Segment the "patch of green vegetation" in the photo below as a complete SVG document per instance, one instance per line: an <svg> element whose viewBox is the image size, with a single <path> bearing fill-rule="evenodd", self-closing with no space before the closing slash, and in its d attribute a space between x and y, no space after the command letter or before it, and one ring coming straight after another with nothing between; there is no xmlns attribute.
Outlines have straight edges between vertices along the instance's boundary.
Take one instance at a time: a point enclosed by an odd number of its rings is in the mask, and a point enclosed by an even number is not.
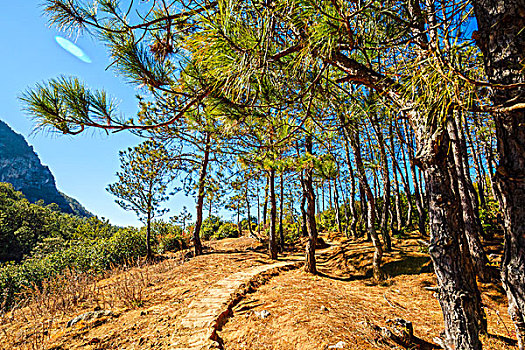
<svg viewBox="0 0 525 350"><path fill-rule="evenodd" d="M119 265L128 263L146 255L146 234L145 229L117 227L95 217L81 218L59 212L55 205L45 206L41 203L33 204L27 201L21 193L14 190L10 184L0 183L0 265L0 298L0 310L8 309L29 295L31 290L65 272L99 274L106 270ZM182 237L182 229L174 224L157 221L152 223L152 234L156 251L161 252L183 249L186 245Z"/></svg>

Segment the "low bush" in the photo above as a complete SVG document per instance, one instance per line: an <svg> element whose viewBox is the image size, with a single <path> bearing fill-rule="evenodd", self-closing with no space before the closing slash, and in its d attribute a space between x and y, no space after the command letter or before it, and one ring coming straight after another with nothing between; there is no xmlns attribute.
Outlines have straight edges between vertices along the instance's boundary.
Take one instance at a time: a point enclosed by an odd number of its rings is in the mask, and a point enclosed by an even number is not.
<svg viewBox="0 0 525 350"><path fill-rule="evenodd" d="M234 224L229 222L226 222L221 225L218 230L214 233L213 237L217 239L230 238L235 238L239 237L239 233L237 225Z"/></svg>
<svg viewBox="0 0 525 350"><path fill-rule="evenodd" d="M202 224L201 229L200 235L204 240L208 240L214 236L218 231L219 229L223 224L224 223L220 217L212 215L205 219Z"/></svg>
<svg viewBox="0 0 525 350"><path fill-rule="evenodd" d="M126 228L119 230L108 239L88 239L65 242L57 239L44 240L37 248L34 256L24 260L19 264L9 263L0 268L0 307L7 309L13 306L16 302L29 296L30 291L35 288L40 288L43 282L67 271L98 274L110 268L136 259L146 254L146 241L144 235L136 228Z"/></svg>

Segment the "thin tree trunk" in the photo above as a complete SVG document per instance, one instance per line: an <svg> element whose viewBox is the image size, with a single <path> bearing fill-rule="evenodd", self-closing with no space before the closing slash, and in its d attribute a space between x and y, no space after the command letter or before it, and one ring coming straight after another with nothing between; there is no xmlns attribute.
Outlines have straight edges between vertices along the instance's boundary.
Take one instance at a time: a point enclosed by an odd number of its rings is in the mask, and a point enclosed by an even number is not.
<svg viewBox="0 0 525 350"><path fill-rule="evenodd" d="M426 217L424 207L423 199L421 193L420 188L416 174L415 159L412 141L410 136L408 133L408 128L405 123L405 128L407 135L408 148L408 152L410 167L410 172L412 177L412 181L414 188L414 193L416 205L416 208L418 212L418 227L420 234L424 235L426 234L425 225Z"/></svg>
<svg viewBox="0 0 525 350"><path fill-rule="evenodd" d="M357 229L357 222L358 222L355 204L356 186L354 173L352 164L350 156L350 152L346 136L343 141L345 149L346 160L349 171L350 180L351 186L350 201L349 206L350 204L351 221L349 225L351 234L354 239L358 238ZM348 221L347 224L348 226Z"/></svg>
<svg viewBox="0 0 525 350"><path fill-rule="evenodd" d="M267 225L267 218L268 200L268 192L269 182L269 178L267 178L267 181L265 187L264 201L262 213L263 219L263 225L265 229Z"/></svg>
<svg viewBox="0 0 525 350"><path fill-rule="evenodd" d="M302 223L302 236L304 237L308 236L307 220L307 212L305 208L306 203L307 199L307 195L306 190L304 176L302 171L301 175L301 179L300 177L301 183L302 193L300 207L301 211Z"/></svg>
<svg viewBox="0 0 525 350"><path fill-rule="evenodd" d="M323 179L320 183L322 196L322 202L321 200L322 206L322 212L326 211L325 210L325 190L324 181Z"/></svg>
<svg viewBox="0 0 525 350"><path fill-rule="evenodd" d="M370 230L368 230L368 225L367 227L368 219L368 209L367 211L368 206L367 195L363 186L362 186L358 176L360 196L360 197L361 223L360 225L365 232L366 232L366 241L371 241Z"/></svg>
<svg viewBox="0 0 525 350"><path fill-rule="evenodd" d="M257 190L257 222L258 236L261 237L261 226L260 215L261 217L260 210L260 204L259 187Z"/></svg>
<svg viewBox="0 0 525 350"><path fill-rule="evenodd" d="M332 181L328 180L328 186L329 202L329 210L333 208L332 193L332 189L331 182Z"/></svg>
<svg viewBox="0 0 525 350"><path fill-rule="evenodd" d="M471 197L471 193L468 191L465 177L466 177L465 171L460 149L461 145L458 135L458 129L454 119L450 118L447 124L448 134L451 141L452 149L452 153L455 165L454 170L458 179L457 184L460 200L465 231L465 235L468 245L475 272L482 280L487 281L491 279L486 267L488 260L485 254L479 235L480 230L475 219L474 208Z"/></svg>
<svg viewBox="0 0 525 350"><path fill-rule="evenodd" d="M336 222L338 229L339 233L342 233L342 227L340 217L339 199L339 195L337 187L337 179L334 179L334 196L335 214Z"/></svg>
<svg viewBox="0 0 525 350"><path fill-rule="evenodd" d="M205 193L205 185L208 165L209 161L209 157L211 146L211 138L209 132L206 135L206 141L204 152L204 157L202 162L199 176L198 189L197 203L196 208L196 221L194 230L193 234L194 250L195 256L202 255L202 246L200 238L200 232L202 224L203 218L203 209Z"/></svg>
<svg viewBox="0 0 525 350"><path fill-rule="evenodd" d="M250 237L253 237L254 235L252 230L250 208L249 196L248 187L248 181L246 184L246 200L247 210L248 228Z"/></svg>
<svg viewBox="0 0 525 350"><path fill-rule="evenodd" d="M400 176L402 180L405 191L405 194L407 202L407 218L406 225L409 230L412 226L413 204L410 185L410 179L408 175L408 161L407 163L405 148L403 144L400 145L403 161L404 175L400 168L399 170ZM402 140L401 136L398 135L400 140ZM400 134L400 130L398 127L398 131ZM406 140L405 143L406 146Z"/></svg>
<svg viewBox="0 0 525 350"><path fill-rule="evenodd" d="M241 205L237 204L237 227L239 234L239 236L242 236L242 233L240 219L240 206Z"/></svg>
<svg viewBox="0 0 525 350"><path fill-rule="evenodd" d="M269 246L270 259L277 260L278 251L276 235L276 212L277 206L276 202L275 185L275 169L272 167L269 172L268 180L270 196L270 223Z"/></svg>
<svg viewBox="0 0 525 350"><path fill-rule="evenodd" d="M394 197L396 220L396 229L399 233L403 226L402 206L400 196L400 189L398 175L396 167L397 165L397 161L395 157L393 141L391 145L392 151L393 172L394 188L394 193L395 199Z"/></svg>
<svg viewBox="0 0 525 350"><path fill-rule="evenodd" d="M389 252L392 251L392 246L390 234L389 235L387 224L389 219L390 197L390 175L385 143L383 134L380 128L379 121L375 115L371 120L378 141L381 165L381 171L383 186L383 204L381 212L380 229L385 245L385 250Z"/></svg>
<svg viewBox="0 0 525 350"><path fill-rule="evenodd" d="M465 175L464 179L465 179L466 190L469 192L471 199L474 212L474 219L478 232L478 236L484 237L484 232L480 217L480 199L483 195L483 184L479 175L478 178L478 192L474 187L470 174L470 169L467 145L462 126L462 121L459 112L456 116L455 121L459 143L459 150L464 164L463 167ZM477 160L477 154L474 146L471 142L471 148L475 166L476 168ZM465 120L465 131L470 137L470 132L468 126L468 122Z"/></svg>
<svg viewBox="0 0 525 350"><path fill-rule="evenodd" d="M147 219L146 238L146 261L150 261L152 257L151 242L151 205L149 205L148 208Z"/></svg>
<svg viewBox="0 0 525 350"><path fill-rule="evenodd" d="M305 175L304 184L307 201L307 227L309 238L306 247L306 258L305 271L312 274L317 274L315 254L315 250L317 239L317 230L315 216L315 194L313 186L313 168L309 167L304 171ZM311 137L307 135L305 143L306 154L311 155L313 151L313 146Z"/></svg>
<svg viewBox="0 0 525 350"><path fill-rule="evenodd" d="M367 198L367 231L372 241L374 247L373 266L373 274L375 279L381 280L385 277L381 269L381 264L383 253L383 248L375 229L376 214L375 203L375 199L367 180L364 166L361 155L359 133L355 132L349 136L350 144L352 148L357 169L357 174L360 184L364 190ZM352 132L350 129L348 133Z"/></svg>
<svg viewBox="0 0 525 350"><path fill-rule="evenodd" d="M473 143L468 122L469 121L465 120L465 127L466 141L464 137L461 141L465 143L465 155L466 161L468 164L468 156L466 150L467 147L466 142L467 140L470 145L474 167L476 173L476 177L478 189L479 201L479 206L484 207L486 206L485 191L485 184L486 186L485 178L482 173L483 166L480 158L478 150L475 144ZM461 123L457 125L460 127ZM479 207L478 212L479 214Z"/></svg>
<svg viewBox="0 0 525 350"><path fill-rule="evenodd" d="M525 110L521 108L504 112L493 113L495 122L499 159L499 164L496 170L496 178L502 197L502 207L505 219L505 243L501 274L502 282L507 294L509 305L509 312L515 325L519 349L525 350L525 197ZM525 24L525 0L476 0L473 5L478 24L479 38L477 42L484 56L485 70L491 83L507 85L512 84L521 84L522 86L509 89L493 89L492 101L495 106L507 106L525 102L525 76L522 71L525 58L525 35L523 28Z"/></svg>
<svg viewBox="0 0 525 350"><path fill-rule="evenodd" d="M279 221L279 226L280 248L281 252L283 252L285 247L285 242L283 228L284 203L284 183L283 174L281 171L280 178L280 200ZM290 210L290 215L293 215L293 210Z"/></svg>

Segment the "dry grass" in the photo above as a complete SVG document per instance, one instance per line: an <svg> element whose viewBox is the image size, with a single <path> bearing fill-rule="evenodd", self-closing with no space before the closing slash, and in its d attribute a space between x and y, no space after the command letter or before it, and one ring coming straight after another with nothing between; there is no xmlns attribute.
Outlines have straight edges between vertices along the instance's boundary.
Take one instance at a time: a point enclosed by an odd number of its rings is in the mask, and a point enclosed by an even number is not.
<svg viewBox="0 0 525 350"><path fill-rule="evenodd" d="M117 268L108 273L105 279L89 281L74 283L68 288L75 292L68 296L66 292L55 286L36 292L33 301L6 314L0 315L0 349L56 349L93 349L152 348L163 349L167 347L176 328L175 319L181 315L193 297L210 283L236 272L267 262L264 255L254 252L243 252L248 247L258 246L251 240L236 239L213 242L213 254L207 254L187 261L184 252L173 254L169 258L152 265L139 265ZM65 324L74 317L98 309L110 310L119 317L106 317L89 322L81 322L68 329ZM70 303L71 307L58 309L52 305L60 305L60 299L76 300L76 304ZM44 304L39 306L40 300L47 299Z"/></svg>
<svg viewBox="0 0 525 350"><path fill-rule="evenodd" d="M95 280L88 276L65 276L35 292L33 302L0 315L0 349L69 349L165 349L189 335L180 322L192 300L201 296L209 285L234 273L268 262L266 255L257 252L258 244L253 240L242 238L213 242L207 254L186 261L183 254L176 254L167 259L151 265L137 265L114 269L104 280ZM347 349L387 349L371 333L366 321L382 326L390 319L399 317L413 322L415 335L428 341L439 334L443 326L441 311L433 293L423 288L435 285L435 277L430 273L406 275L398 273L419 270L424 258L416 239L395 241L396 251L386 254L385 261L393 276L381 284L374 283L366 277L373 250L368 242L350 243L340 240L339 245L320 251L319 264L323 276L311 276L299 270L287 272L275 277L255 292L246 296L236 307L232 316L220 333L227 349L323 349L344 340ZM505 297L500 288L490 285L480 285L487 312L490 333L514 337L513 328L506 311ZM117 317L105 317L66 328L66 323L73 317L97 309L111 310ZM483 339L486 349L513 349L497 339ZM270 317L262 318L254 313L265 310L270 312Z"/></svg>
<svg viewBox="0 0 525 350"><path fill-rule="evenodd" d="M402 318L413 323L416 336L431 342L443 328L442 316L438 301L424 287L435 284L435 277L431 274L397 276L380 285L374 284L367 280L343 281L326 277L312 276L301 271L290 271L273 279L238 305L233 316L220 333L227 349L325 349L341 341L347 344L346 349L390 349L391 347L381 343L367 325L367 321L384 327L388 319ZM488 309L489 333L506 335L505 323L508 328L511 323L506 313L506 304L497 304ZM505 343L492 339L484 339L485 349L511 349ZM270 316L264 319L256 315L264 310L270 312ZM488 301L485 295L484 302Z"/></svg>
<svg viewBox="0 0 525 350"><path fill-rule="evenodd" d="M277 350L306 349L325 349L342 341L346 344L345 349L391 349L391 345L385 344L369 329L368 322L382 326L390 319L402 318L413 323L416 336L430 342L443 330L443 319L439 304L433 293L424 288L437 285L433 273L420 273L430 259L423 251L419 236L401 240L394 239L394 250L385 254L384 267L390 278L378 284L369 278L373 249L369 242L349 242L339 236L325 236L325 241L337 243L330 248L320 251L318 262L320 276L313 276L305 273L301 270L291 271L274 278L255 293L247 296L236 308L233 316L220 333L227 349L273 349ZM514 338L513 327L508 315L505 295L502 289L492 284L482 284L481 289L488 319L489 333ZM501 340L483 337L484 350L515 349ZM267 319L258 316L263 309L271 313Z"/></svg>

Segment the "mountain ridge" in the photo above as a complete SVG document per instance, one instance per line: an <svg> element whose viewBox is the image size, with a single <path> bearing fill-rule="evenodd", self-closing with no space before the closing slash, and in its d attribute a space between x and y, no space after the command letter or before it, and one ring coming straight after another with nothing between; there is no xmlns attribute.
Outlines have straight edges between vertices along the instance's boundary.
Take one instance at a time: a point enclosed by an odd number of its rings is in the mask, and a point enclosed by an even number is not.
<svg viewBox="0 0 525 350"><path fill-rule="evenodd" d="M56 203L61 211L65 213L86 217L94 216L75 199L63 193L57 189L55 179L48 166L42 165L40 159L32 146L28 144L24 137L20 134L16 133L8 124L0 119L0 182L4 182L11 183L16 190L22 192L30 202L35 203L41 199L46 204Z"/></svg>

